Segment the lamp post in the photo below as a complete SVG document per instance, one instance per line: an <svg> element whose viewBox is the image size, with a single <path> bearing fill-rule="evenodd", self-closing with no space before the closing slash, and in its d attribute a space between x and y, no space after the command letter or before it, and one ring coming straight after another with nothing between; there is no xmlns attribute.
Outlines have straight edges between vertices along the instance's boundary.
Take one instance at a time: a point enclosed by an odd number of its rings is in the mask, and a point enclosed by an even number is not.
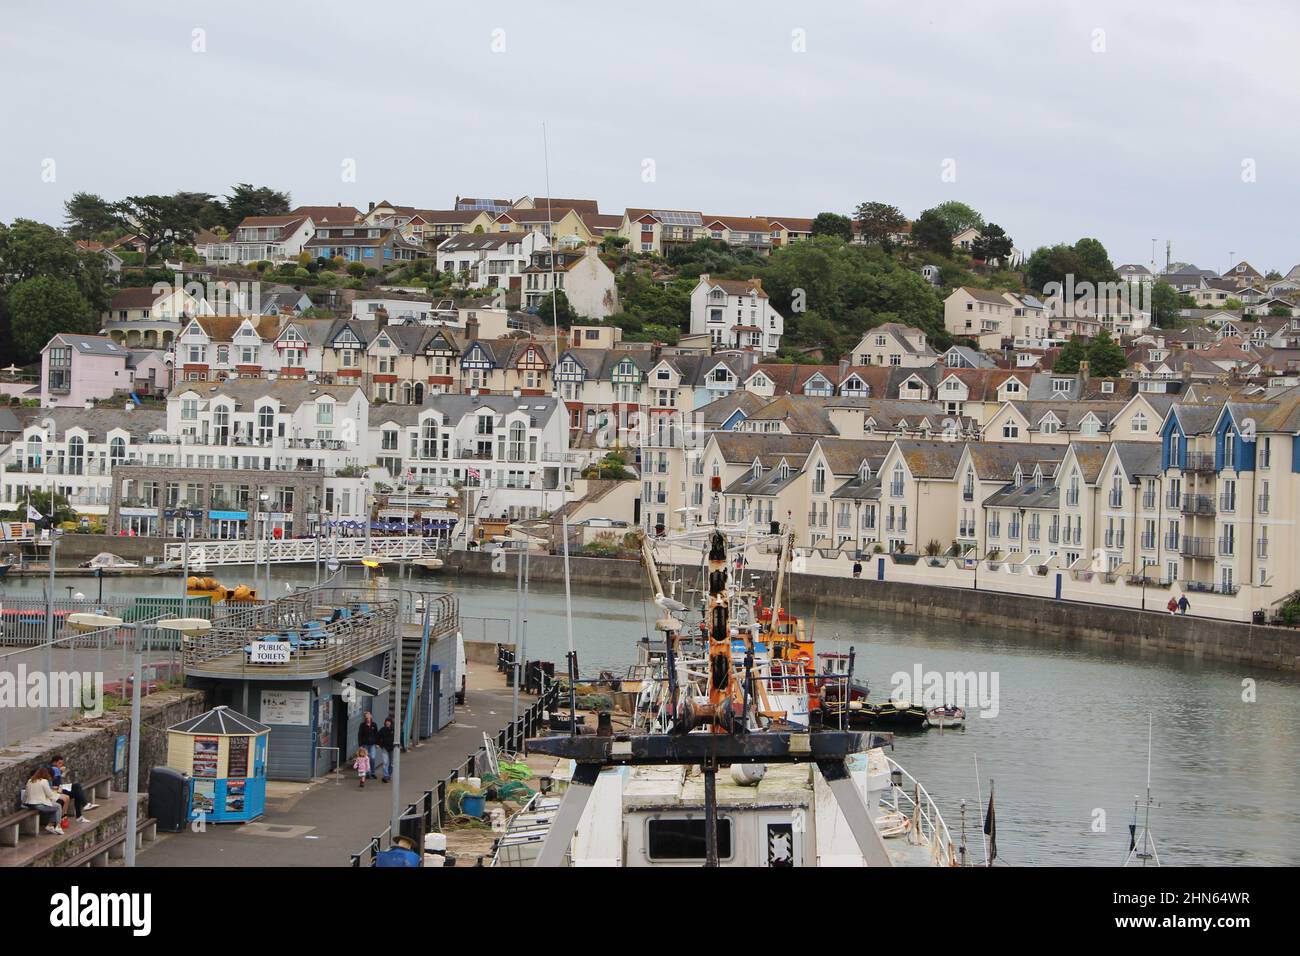
<svg viewBox="0 0 1300 956"><path fill-rule="evenodd" d="M269 510L270 496L269 492L261 492L259 496L262 516L262 555L265 566L265 592L262 598L267 601L271 600L271 577L269 545L270 541L270 531L271 515Z"/></svg>

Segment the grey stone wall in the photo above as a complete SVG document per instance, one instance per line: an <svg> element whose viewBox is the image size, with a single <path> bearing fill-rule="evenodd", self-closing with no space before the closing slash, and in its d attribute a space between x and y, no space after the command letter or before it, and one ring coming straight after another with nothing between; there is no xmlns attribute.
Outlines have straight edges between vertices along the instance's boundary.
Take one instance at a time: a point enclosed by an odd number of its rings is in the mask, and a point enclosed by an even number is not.
<svg viewBox="0 0 1300 956"><path fill-rule="evenodd" d="M39 766L48 763L57 752L64 756L75 780L83 780L112 770L117 737L130 735L130 708L117 709L99 718L63 725L28 740L6 752L0 766L0 803L7 811L19 790ZM167 747L166 728L207 710L206 697L203 691L188 689L163 690L142 699L140 787L142 793L147 792L149 770L165 764ZM114 791L125 792L129 783L125 768L113 781Z"/></svg>

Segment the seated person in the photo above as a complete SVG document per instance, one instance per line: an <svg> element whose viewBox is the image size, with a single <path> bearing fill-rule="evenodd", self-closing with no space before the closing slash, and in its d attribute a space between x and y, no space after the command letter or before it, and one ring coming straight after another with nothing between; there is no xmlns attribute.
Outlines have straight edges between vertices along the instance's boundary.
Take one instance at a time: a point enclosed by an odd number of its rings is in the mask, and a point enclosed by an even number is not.
<svg viewBox="0 0 1300 956"><path fill-rule="evenodd" d="M90 801L81 785L75 782L65 784L65 776L69 776L64 757L60 754L56 754L48 768L51 774L53 788L57 791L63 790L70 798L75 808L75 817L78 822L84 822L84 811L97 809L98 805ZM65 800L65 813L67 805Z"/></svg>
<svg viewBox="0 0 1300 956"><path fill-rule="evenodd" d="M47 833L59 835L62 831L59 825L62 819L63 805L54 792L51 786L51 775L47 768L39 767L28 781L24 791L22 801L24 806L37 811L43 816L52 815L52 822L44 828Z"/></svg>

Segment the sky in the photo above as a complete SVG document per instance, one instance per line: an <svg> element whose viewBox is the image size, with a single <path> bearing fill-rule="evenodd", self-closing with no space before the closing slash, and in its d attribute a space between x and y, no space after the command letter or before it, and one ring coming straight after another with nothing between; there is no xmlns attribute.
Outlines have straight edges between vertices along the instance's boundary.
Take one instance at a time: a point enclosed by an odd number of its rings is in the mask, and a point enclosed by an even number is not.
<svg viewBox="0 0 1300 956"><path fill-rule="evenodd" d="M460 195L512 198L547 193L557 197L598 199L602 213L631 207L696 209L708 214L813 216L822 211L850 212L861 201L891 202L909 216L945 200L963 200L1005 229L1021 250L1092 235L1103 242L1117 263L1163 261L1172 241L1172 259L1222 271L1244 257L1263 272L1299 264L1300 94L1295 38L1300 35L1300 3L1267 1L929 0L638 2L359 3L59 3L0 0L0 221L23 217L62 224L64 201L80 190L107 197L192 190L224 195L237 181L274 186L304 204L388 202L444 210Z"/></svg>

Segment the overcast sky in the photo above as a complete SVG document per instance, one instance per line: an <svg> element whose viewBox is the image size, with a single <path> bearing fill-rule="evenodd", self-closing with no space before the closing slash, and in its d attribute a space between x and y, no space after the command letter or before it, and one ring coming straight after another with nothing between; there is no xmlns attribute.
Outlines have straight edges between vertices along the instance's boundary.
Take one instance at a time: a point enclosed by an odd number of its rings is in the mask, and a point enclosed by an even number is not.
<svg viewBox="0 0 1300 956"><path fill-rule="evenodd" d="M546 192L542 124L547 123L552 195L599 199L602 211L621 213L626 206L697 209L709 214L810 216L872 199L893 203L910 216L945 199L962 199L1005 228L1022 249L1093 235L1103 241L1115 262L1150 262L1153 240L1173 240L1173 258L1222 271L1234 257L1284 272L1300 261L1297 52L1300 5L1289 2L1054 2L1050 0L869 0L865 2L503 2L492 5L227 2L186 11L190 4L131 2L70 4L5 0L0 33L0 132L0 220L27 217L62 223L62 202L79 190L114 198L182 189L224 194L235 181L288 189L295 203L393 203L448 209L457 194L514 198ZM355 181L343 181L347 161L355 165Z"/></svg>

